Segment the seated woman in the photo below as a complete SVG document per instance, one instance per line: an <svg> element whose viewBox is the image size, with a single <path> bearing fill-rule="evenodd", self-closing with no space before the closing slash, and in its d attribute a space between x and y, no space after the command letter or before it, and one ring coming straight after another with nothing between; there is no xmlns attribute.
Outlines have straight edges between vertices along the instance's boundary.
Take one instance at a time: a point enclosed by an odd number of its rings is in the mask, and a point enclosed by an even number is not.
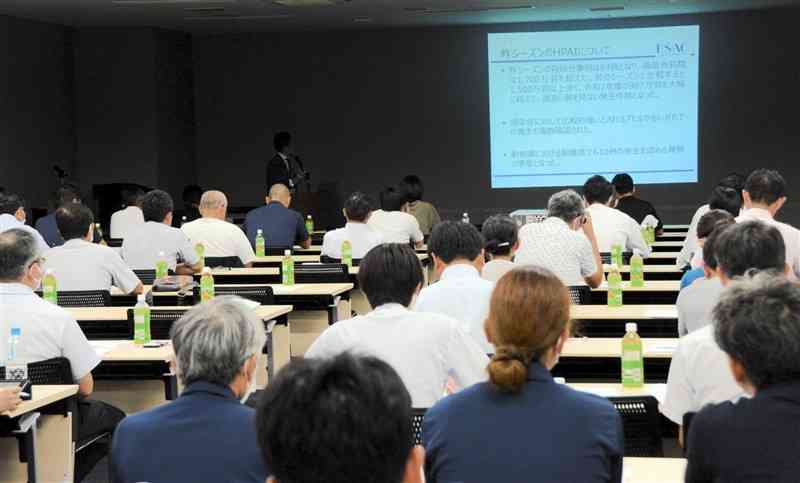
<svg viewBox="0 0 800 483"><path fill-rule="evenodd" d="M422 232L426 237L431 233L433 227L441 221L441 217L435 207L430 203L422 200L424 192L424 187L420 178L415 175L409 175L403 178L401 185L405 192L409 203L408 208L408 212L414 216L418 221Z"/></svg>
<svg viewBox="0 0 800 483"><path fill-rule="evenodd" d="M486 262L481 273L482 278L495 282L508 272L516 267L513 261L514 256L519 247L518 233L519 229L515 221L506 215L493 215L486 220L481 228L485 243L484 251L486 256Z"/></svg>
<svg viewBox="0 0 800 483"><path fill-rule="evenodd" d="M540 267L531 266L514 269L500 279L492 296L490 312L486 322L486 334L497 350L488 367L489 382L477 384L440 401L427 412L423 426L423 445L426 450L426 467L429 482L492 481L507 483L554 482L620 482L622 477L623 437L621 417L607 399L577 391L555 382L551 373L570 334L570 301L568 290L553 273Z"/></svg>

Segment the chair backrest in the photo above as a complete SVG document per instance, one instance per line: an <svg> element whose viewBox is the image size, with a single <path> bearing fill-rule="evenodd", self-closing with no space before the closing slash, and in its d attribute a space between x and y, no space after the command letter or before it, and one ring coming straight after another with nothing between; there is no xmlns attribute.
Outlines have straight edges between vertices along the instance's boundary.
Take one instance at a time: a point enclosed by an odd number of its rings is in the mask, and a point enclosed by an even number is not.
<svg viewBox="0 0 800 483"><path fill-rule="evenodd" d="M577 305L587 305L591 303L591 289L587 286L568 286L570 297L572 304Z"/></svg>
<svg viewBox="0 0 800 483"><path fill-rule="evenodd" d="M412 411L411 421L412 429L412 439L414 445L422 445L422 437L423 423L424 417L427 411L427 408L413 408Z"/></svg>
<svg viewBox="0 0 800 483"><path fill-rule="evenodd" d="M243 265L240 258L236 256L229 257L205 257L205 266L215 268L242 268Z"/></svg>
<svg viewBox="0 0 800 483"><path fill-rule="evenodd" d="M296 264L294 268L294 277L296 283L347 283L350 281L349 274L349 268L343 264ZM281 278L282 276L282 266L281 268Z"/></svg>
<svg viewBox="0 0 800 483"><path fill-rule="evenodd" d="M122 247L123 243L123 239L121 238L110 238L107 243L109 247L116 248Z"/></svg>
<svg viewBox="0 0 800 483"><path fill-rule="evenodd" d="M663 457L663 448L662 444L660 418L657 400L651 396L642 397L617 397L609 398L622 417L625 440L625 457Z"/></svg>
<svg viewBox="0 0 800 483"><path fill-rule="evenodd" d="M268 286L234 285L229 286L215 286L215 296L233 295L257 302L263 305L274 305L274 293L272 287ZM196 285L193 289L194 300L197 304L200 300L200 288Z"/></svg>
<svg viewBox="0 0 800 483"><path fill-rule="evenodd" d="M146 269L142 270L133 270L133 271L144 285L153 285L156 277L156 273L155 269Z"/></svg>
<svg viewBox="0 0 800 483"><path fill-rule="evenodd" d="M94 290L92 291L58 291L57 295L58 305L62 307L109 307L113 304L109 290ZM41 296L41 292L36 293Z"/></svg>
<svg viewBox="0 0 800 483"><path fill-rule="evenodd" d="M65 356L27 364L28 378L33 385L55 385L74 384L74 381L69 360ZM2 367L2 374L5 379L5 367Z"/></svg>
<svg viewBox="0 0 800 483"><path fill-rule="evenodd" d="M341 264L342 260L337 258L333 258L326 255L321 255L320 258L320 262L324 264ZM355 258L351 261L353 262L353 266L359 266L361 259L355 259Z"/></svg>
<svg viewBox="0 0 800 483"><path fill-rule="evenodd" d="M688 439L690 427L694 418L696 414L695 412L686 412L683 417L681 430L683 434L683 450L684 456L688 453L689 445L689 441Z"/></svg>
<svg viewBox="0 0 800 483"><path fill-rule="evenodd" d="M150 320L151 338L154 340L170 340L170 332L172 325L186 313L186 310L165 309L151 308ZM127 320L130 326L133 327L134 321L134 309L131 308L127 310Z"/></svg>
<svg viewBox="0 0 800 483"><path fill-rule="evenodd" d="M612 258L610 252L600 252L601 260L603 264L612 264ZM631 257L633 256L633 252L622 252L623 265L629 265Z"/></svg>

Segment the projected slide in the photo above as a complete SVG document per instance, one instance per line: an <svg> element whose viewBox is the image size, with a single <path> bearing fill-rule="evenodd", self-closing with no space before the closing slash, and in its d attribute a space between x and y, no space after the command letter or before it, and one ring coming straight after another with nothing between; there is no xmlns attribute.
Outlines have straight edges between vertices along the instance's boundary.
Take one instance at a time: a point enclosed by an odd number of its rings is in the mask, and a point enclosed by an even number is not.
<svg viewBox="0 0 800 483"><path fill-rule="evenodd" d="M525 33L488 34L491 170L492 188L581 186L590 175L601 174L609 177L621 172L629 172L637 183L680 183L697 182L699 26L670 27Z"/></svg>

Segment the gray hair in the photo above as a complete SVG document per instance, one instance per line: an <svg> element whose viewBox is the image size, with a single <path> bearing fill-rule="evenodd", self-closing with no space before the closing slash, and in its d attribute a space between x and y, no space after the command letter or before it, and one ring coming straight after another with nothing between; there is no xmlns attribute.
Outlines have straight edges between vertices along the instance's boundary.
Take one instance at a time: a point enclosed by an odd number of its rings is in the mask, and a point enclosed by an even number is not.
<svg viewBox="0 0 800 483"><path fill-rule="evenodd" d="M559 218L568 223L583 215L585 210L583 198L574 190L563 190L552 195L548 202L548 216Z"/></svg>
<svg viewBox="0 0 800 483"><path fill-rule="evenodd" d="M233 382L242 367L250 357L261 352L266 340L265 328L261 320L238 297L224 296L202 304L190 310L173 325L170 334L175 355L179 378L184 385L200 381L226 386Z"/></svg>
<svg viewBox="0 0 800 483"><path fill-rule="evenodd" d="M223 192L214 190L204 192L201 198L200 203L200 209L213 210L218 209L223 207L227 207L227 198Z"/></svg>
<svg viewBox="0 0 800 483"><path fill-rule="evenodd" d="M38 245L33 235L25 230L17 228L0 233L0 282L15 282L19 281L23 278L28 267L40 254Z"/></svg>
<svg viewBox="0 0 800 483"><path fill-rule="evenodd" d="M728 356L742 365L749 381L758 389L777 383L800 380L800 286L781 276L775 276L768 273L760 273L753 276L742 278L725 290L713 313L716 341Z"/></svg>

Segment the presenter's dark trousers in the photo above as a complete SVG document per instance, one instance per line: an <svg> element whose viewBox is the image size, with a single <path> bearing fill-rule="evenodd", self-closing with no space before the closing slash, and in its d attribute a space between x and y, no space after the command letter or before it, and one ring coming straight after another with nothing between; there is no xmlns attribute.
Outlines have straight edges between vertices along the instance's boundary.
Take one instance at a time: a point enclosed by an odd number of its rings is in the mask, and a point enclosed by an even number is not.
<svg viewBox="0 0 800 483"><path fill-rule="evenodd" d="M78 434L76 448L80 447L87 442L100 435L107 433L113 434L115 429L125 416L123 411L107 403L90 399L81 399L78 403ZM75 482L80 482L89 474L99 461L108 455L110 449L111 437L97 441L76 454L75 461Z"/></svg>

